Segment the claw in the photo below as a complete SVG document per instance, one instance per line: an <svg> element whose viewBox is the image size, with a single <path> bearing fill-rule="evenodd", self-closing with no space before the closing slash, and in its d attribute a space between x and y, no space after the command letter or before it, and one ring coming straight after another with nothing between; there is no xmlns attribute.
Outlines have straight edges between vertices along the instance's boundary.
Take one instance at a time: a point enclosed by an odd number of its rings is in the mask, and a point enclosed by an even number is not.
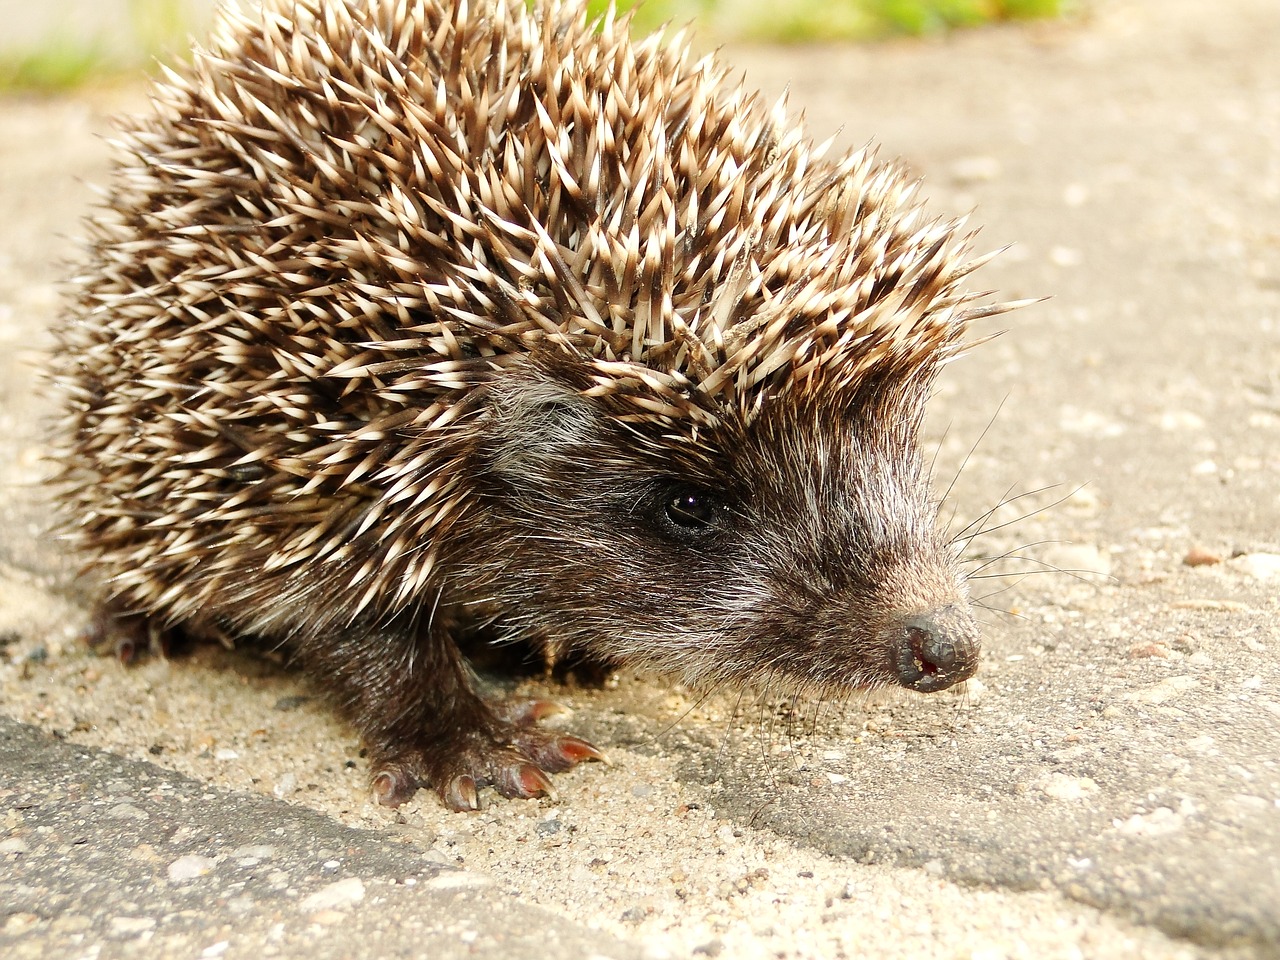
<svg viewBox="0 0 1280 960"><path fill-rule="evenodd" d="M463 773L453 778L441 792L441 799L449 809L458 812L471 812L480 810L476 782L472 776Z"/></svg>
<svg viewBox="0 0 1280 960"><path fill-rule="evenodd" d="M81 631L79 638L84 645L95 651L112 653L122 665L128 666L140 659L141 653L136 636L131 632L120 632L112 630L105 615L100 613Z"/></svg>
<svg viewBox="0 0 1280 960"><path fill-rule="evenodd" d="M537 766L531 763L521 765L518 772L518 781L524 796L550 796L554 794L553 786L548 776Z"/></svg>
<svg viewBox="0 0 1280 960"><path fill-rule="evenodd" d="M504 768L493 784L502 795L509 797L528 798L538 796L550 796L554 794L550 779L539 767L531 763L523 763Z"/></svg>
<svg viewBox="0 0 1280 960"><path fill-rule="evenodd" d="M115 656L120 663L127 666L139 661L145 656L157 656L169 660L176 641L174 628L165 628L141 615L114 613L105 608L99 608L81 632L81 640L92 649L104 651Z"/></svg>
<svg viewBox="0 0 1280 960"><path fill-rule="evenodd" d="M377 801L382 805L390 807L398 807L412 796L418 787L414 779L402 771L385 769L380 771L372 778L371 787Z"/></svg>
<svg viewBox="0 0 1280 960"><path fill-rule="evenodd" d="M547 771L555 773L567 770L581 762L590 760L608 763L607 757L591 743L578 737L570 735L564 735L541 742L531 742L524 745L531 758Z"/></svg>
<svg viewBox="0 0 1280 960"><path fill-rule="evenodd" d="M563 714L568 712L564 707L554 701L546 700L528 700L508 704L498 713L501 718L519 727L531 726L548 717Z"/></svg>
<svg viewBox="0 0 1280 960"><path fill-rule="evenodd" d="M604 762L607 766L610 762L605 754L591 743L581 738L570 735L565 735L558 738L556 745L565 757L575 765L584 761L595 761Z"/></svg>

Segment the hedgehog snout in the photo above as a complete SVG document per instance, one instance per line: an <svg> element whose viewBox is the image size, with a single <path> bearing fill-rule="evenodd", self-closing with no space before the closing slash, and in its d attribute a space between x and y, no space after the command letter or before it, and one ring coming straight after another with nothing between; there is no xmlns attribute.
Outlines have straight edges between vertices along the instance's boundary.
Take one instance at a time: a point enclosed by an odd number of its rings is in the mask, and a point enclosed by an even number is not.
<svg viewBox="0 0 1280 960"><path fill-rule="evenodd" d="M897 681L907 688L921 692L936 692L965 680L974 674L978 666L979 644L977 632L970 617L959 607L952 605L906 617L890 630L893 637L892 663Z"/></svg>

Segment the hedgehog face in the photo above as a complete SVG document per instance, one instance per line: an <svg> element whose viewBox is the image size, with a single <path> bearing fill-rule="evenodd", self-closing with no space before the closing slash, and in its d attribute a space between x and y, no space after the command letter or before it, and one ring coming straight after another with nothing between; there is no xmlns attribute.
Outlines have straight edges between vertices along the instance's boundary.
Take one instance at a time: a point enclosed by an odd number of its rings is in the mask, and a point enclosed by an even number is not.
<svg viewBox="0 0 1280 960"><path fill-rule="evenodd" d="M977 667L979 637L969 609L967 589L951 548L940 533L919 448L919 429L929 379L866 385L847 398L827 397L796 402L782 396L751 427L734 460L747 494L738 528L749 547L742 566L768 587L767 599L756 608L756 630L777 645L769 668L818 685L841 687L894 682L924 692L943 689L969 677ZM750 635L738 642L749 649Z"/></svg>
<svg viewBox="0 0 1280 960"><path fill-rule="evenodd" d="M647 665L709 684L781 677L829 689L896 683L923 691L941 690L973 674L979 644L962 577L938 532L916 436L926 386L884 395L871 388L835 403L777 397L749 422L731 419L699 433L686 458L670 432L653 436L611 415L609 405L544 379L506 381L487 428L484 543L466 545L462 581L482 586L481 596L519 597L497 616L511 631L535 635L557 648L577 648L605 658Z"/></svg>

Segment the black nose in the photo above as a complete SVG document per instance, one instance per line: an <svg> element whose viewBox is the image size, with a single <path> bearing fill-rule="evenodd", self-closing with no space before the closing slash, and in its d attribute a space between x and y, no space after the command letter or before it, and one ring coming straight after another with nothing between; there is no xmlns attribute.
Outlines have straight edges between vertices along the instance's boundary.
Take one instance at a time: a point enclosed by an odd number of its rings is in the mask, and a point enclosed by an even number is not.
<svg viewBox="0 0 1280 960"><path fill-rule="evenodd" d="M978 665L979 642L976 626L966 610L954 605L923 614L918 614L901 621L896 631L893 664L898 682L908 688L922 692L933 692L947 688L972 676Z"/></svg>

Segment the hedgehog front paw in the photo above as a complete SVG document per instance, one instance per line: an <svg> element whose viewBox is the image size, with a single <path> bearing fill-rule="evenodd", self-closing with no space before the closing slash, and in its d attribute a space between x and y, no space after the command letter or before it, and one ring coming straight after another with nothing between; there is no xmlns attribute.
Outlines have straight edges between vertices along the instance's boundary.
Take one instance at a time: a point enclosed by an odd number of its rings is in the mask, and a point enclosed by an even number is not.
<svg viewBox="0 0 1280 960"><path fill-rule="evenodd" d="M131 665L147 657L170 658L171 654L185 649L185 638L177 628L163 626L153 619L141 614L131 614L119 612L106 602L96 605L90 620L81 631L80 638L89 648L101 654L113 656L122 664Z"/></svg>
<svg viewBox="0 0 1280 960"><path fill-rule="evenodd" d="M480 809L478 789L490 785L507 798L528 798L553 794L549 774L563 772L586 760L608 761L602 752L587 741L576 736L543 731L532 725L538 720L560 710L548 701L521 701L503 705L494 721L480 730L458 731L445 736L438 733L416 747L374 752L371 783L377 802L395 808L413 796L419 786L432 786L446 807L454 811L474 811Z"/></svg>

